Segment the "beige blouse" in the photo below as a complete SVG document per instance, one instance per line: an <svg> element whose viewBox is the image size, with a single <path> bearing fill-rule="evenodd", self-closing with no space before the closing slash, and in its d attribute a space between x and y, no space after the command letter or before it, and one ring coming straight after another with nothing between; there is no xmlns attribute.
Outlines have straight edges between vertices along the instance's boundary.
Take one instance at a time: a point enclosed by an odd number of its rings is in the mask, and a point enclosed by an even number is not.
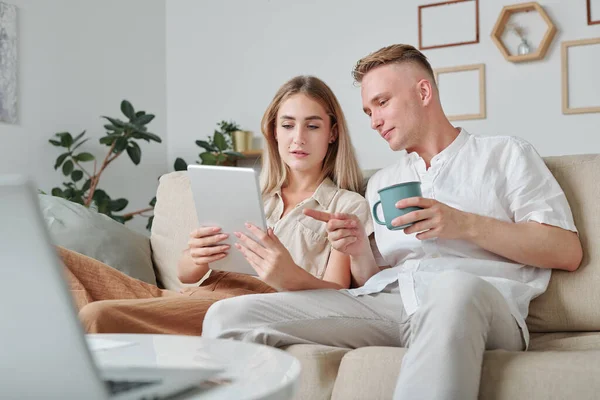
<svg viewBox="0 0 600 400"><path fill-rule="evenodd" d="M264 200L267 227L273 228L274 232L290 253L295 263L318 278L323 279L331 251L331 246L327 239L326 223L315 220L303 214L302 209L310 208L331 213L349 213L357 215L364 226L368 237L373 231L373 224L368 203L364 197L357 193L339 188L327 177L320 185L311 197L303 201L282 218L284 203L280 191Z"/></svg>

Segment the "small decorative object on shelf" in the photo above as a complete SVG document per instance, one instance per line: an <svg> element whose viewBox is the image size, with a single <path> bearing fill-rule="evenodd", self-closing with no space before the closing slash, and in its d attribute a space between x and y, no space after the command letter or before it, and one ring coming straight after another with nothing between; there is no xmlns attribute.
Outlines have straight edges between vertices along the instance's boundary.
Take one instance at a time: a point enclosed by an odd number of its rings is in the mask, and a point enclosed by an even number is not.
<svg viewBox="0 0 600 400"><path fill-rule="evenodd" d="M525 36L526 32L525 28L514 23L507 24L507 28L513 31L520 38L521 42L518 47L518 55L525 55L530 53L530 47Z"/></svg>
<svg viewBox="0 0 600 400"><path fill-rule="evenodd" d="M543 59L556 33L557 29L543 8L536 2L525 3L506 6L503 8L492 31L491 36L500 51L507 60L513 62L523 62ZM515 14L525 12L533 12L538 13L548 27L540 43L536 46L527 40L525 36L526 31L524 27L509 23L510 18ZM511 54L505 45L502 41L502 35L507 30L513 30L521 40L517 50L517 54Z"/></svg>
<svg viewBox="0 0 600 400"><path fill-rule="evenodd" d="M243 153L243 152L251 150L252 148L253 133L251 131L243 130L238 130L233 133L233 141L234 151Z"/></svg>

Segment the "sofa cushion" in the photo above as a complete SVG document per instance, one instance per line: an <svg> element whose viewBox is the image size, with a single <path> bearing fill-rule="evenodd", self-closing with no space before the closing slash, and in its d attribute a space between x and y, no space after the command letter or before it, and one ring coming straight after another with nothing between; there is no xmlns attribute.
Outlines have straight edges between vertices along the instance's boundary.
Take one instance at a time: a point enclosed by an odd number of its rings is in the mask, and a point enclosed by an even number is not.
<svg viewBox="0 0 600 400"><path fill-rule="evenodd" d="M567 399L571 398L584 399L597 399L600 392L600 381L596 377L600 372L600 351L555 351L533 352L511 352L496 350L485 352L482 372L479 399L511 400L518 399ZM348 352L343 358L334 387L332 399L336 400L391 399L394 391L402 360L406 349L386 347L366 347Z"/></svg>
<svg viewBox="0 0 600 400"><path fill-rule="evenodd" d="M298 391L294 399L326 400L330 399L340 363L343 356L351 350L334 347L319 345L309 345L301 344L287 347L285 350L294 356L300 361L302 369Z"/></svg>
<svg viewBox="0 0 600 400"><path fill-rule="evenodd" d="M576 155L572 156L548 157L544 160L565 193L569 202L584 250L584 256L580 268L574 273L554 270L547 291L531 303L527 323L531 332L590 331L600 331L600 278L600 209L597 204L600 197L600 186L597 182L600 176L600 155Z"/></svg>
<svg viewBox="0 0 600 400"><path fill-rule="evenodd" d="M183 287L192 285L185 285L180 282L177 276L177 264L189 240L189 233L198 226L198 221L188 176L186 171L179 171L166 174L160 177L158 189L150 240L152 248L152 256L158 282L160 286L166 289L177 291Z"/></svg>
<svg viewBox="0 0 600 400"><path fill-rule="evenodd" d="M581 332L577 333L567 332L558 332L556 333L535 333L531 335L530 342L529 351L542 351L571 350L595 350L600 351L600 332Z"/></svg>
<svg viewBox="0 0 600 400"><path fill-rule="evenodd" d="M105 215L86 208L79 204L57 197L39 194L39 198L41 209L46 225L55 244L98 260L132 277L155 285L156 281L152 263L149 238L130 229Z"/></svg>
<svg viewBox="0 0 600 400"><path fill-rule="evenodd" d="M349 352L342 358L331 399L357 400L368 399L392 399L393 392L400 372L401 360L406 352L406 348L372 346L357 349Z"/></svg>

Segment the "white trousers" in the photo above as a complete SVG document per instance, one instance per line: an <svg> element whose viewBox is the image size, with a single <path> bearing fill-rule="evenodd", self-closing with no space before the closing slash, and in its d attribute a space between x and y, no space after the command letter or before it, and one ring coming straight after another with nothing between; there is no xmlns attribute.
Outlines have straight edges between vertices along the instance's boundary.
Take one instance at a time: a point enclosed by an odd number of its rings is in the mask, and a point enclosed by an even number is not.
<svg viewBox="0 0 600 400"><path fill-rule="evenodd" d="M402 361L401 372L394 394L394 399L477 399L484 351L495 349L517 351L525 349L521 332L505 300L497 289L479 277L459 271L448 271L440 274L429 286L426 297L417 311L411 317L407 316L396 283L380 293L355 297L343 290L318 290L242 296L218 301L207 311L203 326L203 337L216 338L231 338L279 347L295 344L319 344L349 348L369 346L386 346L409 347Z"/></svg>

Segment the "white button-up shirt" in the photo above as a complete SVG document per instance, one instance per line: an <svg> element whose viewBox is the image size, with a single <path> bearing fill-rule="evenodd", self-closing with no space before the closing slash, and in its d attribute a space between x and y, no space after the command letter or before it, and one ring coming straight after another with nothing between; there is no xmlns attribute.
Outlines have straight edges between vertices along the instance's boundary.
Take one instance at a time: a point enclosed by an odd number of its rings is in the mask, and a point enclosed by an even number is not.
<svg viewBox="0 0 600 400"><path fill-rule="evenodd" d="M416 153L399 152L398 162L377 172L369 181L366 196L371 206L379 199L377 191L383 187L407 181L421 180L423 197L434 199L456 209L509 222L521 222L534 221L577 232L570 208L562 190L540 156L530 144L516 137L471 135L463 129L455 140L439 154L432 158L430 168L426 169L425 161ZM354 296L379 292L392 282L397 281L406 313L411 316L418 308L430 282L438 273L450 270L459 270L479 276L497 288L507 301L512 313L523 332L526 343L529 344L529 333L525 321L530 301L546 290L552 270L522 265L481 248L469 241L436 239L418 240L415 234L407 235L401 230L393 231L375 223L375 240L382 257L376 257L380 266L389 265L393 268L383 270L369 279L364 286L350 291Z"/></svg>

